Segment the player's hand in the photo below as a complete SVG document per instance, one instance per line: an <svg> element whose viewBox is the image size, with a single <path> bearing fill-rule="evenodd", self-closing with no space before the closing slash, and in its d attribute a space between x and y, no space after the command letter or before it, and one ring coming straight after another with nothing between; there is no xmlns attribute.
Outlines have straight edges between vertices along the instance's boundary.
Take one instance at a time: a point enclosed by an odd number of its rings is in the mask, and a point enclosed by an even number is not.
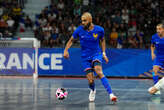
<svg viewBox="0 0 164 110"><path fill-rule="evenodd" d="M69 54L67 50L64 50L64 56L63 54L64 58L68 59L69 58Z"/></svg>
<svg viewBox="0 0 164 110"><path fill-rule="evenodd" d="M106 65L109 61L108 56L107 58L106 54L103 54L103 57L106 63Z"/></svg>
<svg viewBox="0 0 164 110"><path fill-rule="evenodd" d="M156 56L153 52L152 54L151 57L152 55L152 60L154 60Z"/></svg>

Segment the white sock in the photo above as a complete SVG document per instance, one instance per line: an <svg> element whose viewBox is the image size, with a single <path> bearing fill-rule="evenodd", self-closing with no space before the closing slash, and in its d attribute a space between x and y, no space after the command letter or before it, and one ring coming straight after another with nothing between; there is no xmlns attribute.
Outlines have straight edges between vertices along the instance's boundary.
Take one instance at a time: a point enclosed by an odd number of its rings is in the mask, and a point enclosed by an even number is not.
<svg viewBox="0 0 164 110"><path fill-rule="evenodd" d="M110 97L113 97L115 95L112 93L111 92Z"/></svg>

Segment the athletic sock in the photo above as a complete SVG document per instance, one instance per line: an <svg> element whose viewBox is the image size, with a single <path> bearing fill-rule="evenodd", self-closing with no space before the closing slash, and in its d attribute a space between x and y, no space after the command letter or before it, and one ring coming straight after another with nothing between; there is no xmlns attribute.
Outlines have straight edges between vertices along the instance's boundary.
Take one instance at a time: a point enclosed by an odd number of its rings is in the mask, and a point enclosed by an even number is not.
<svg viewBox="0 0 164 110"><path fill-rule="evenodd" d="M102 77L104 78L101 78L101 81L103 85L109 94L113 93L112 92L111 86L110 85L106 77Z"/></svg>
<svg viewBox="0 0 164 110"><path fill-rule="evenodd" d="M95 89L95 83L94 82L90 84L89 83L89 88L94 91Z"/></svg>
<svg viewBox="0 0 164 110"><path fill-rule="evenodd" d="M157 74L156 76L154 72L152 72L153 76L154 85L155 84L158 82L159 78L159 76Z"/></svg>

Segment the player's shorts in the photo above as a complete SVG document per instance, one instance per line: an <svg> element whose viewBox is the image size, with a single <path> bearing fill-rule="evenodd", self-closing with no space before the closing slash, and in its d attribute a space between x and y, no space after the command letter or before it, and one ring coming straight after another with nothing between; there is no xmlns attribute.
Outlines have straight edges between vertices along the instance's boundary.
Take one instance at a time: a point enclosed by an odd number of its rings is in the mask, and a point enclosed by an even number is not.
<svg viewBox="0 0 164 110"><path fill-rule="evenodd" d="M82 65L85 72L89 70L89 72L93 72L93 67L97 65L101 65L102 61L102 54L97 54L92 57L88 58L82 58Z"/></svg>
<svg viewBox="0 0 164 110"><path fill-rule="evenodd" d="M164 69L164 60L162 60L155 58L153 64L153 66L158 66L163 69Z"/></svg>

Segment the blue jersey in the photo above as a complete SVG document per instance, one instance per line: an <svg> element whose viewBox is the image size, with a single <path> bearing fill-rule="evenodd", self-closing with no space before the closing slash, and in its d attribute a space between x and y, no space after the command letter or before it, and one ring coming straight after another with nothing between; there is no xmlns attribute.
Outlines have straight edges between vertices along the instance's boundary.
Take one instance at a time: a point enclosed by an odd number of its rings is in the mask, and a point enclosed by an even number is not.
<svg viewBox="0 0 164 110"><path fill-rule="evenodd" d="M83 26L79 26L74 32L73 34L73 38L77 38L79 37L81 47L82 53L82 58L88 59L96 54L101 54L101 49L99 43L101 38L102 39L104 36L104 29L102 27L95 25L94 26L93 30L90 31L84 30Z"/></svg>
<svg viewBox="0 0 164 110"><path fill-rule="evenodd" d="M157 33L153 35L152 38L151 43L155 45L155 50L156 58L160 60L164 61L164 37L162 38L159 37Z"/></svg>

